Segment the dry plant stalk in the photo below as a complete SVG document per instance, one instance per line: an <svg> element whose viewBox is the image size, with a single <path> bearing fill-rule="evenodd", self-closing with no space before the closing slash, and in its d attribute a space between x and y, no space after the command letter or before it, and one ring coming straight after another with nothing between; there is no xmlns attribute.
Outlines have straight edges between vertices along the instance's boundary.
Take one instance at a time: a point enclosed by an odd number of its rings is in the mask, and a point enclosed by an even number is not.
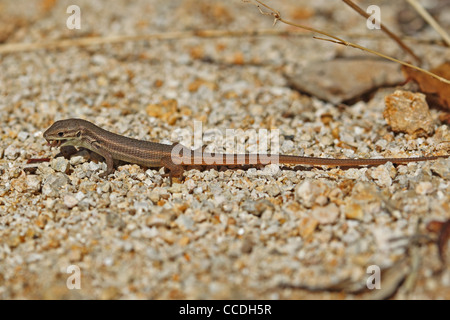
<svg viewBox="0 0 450 320"><path fill-rule="evenodd" d="M315 37L314 38L321 40L328 41L339 44L359 49L373 54L383 58L403 65L422 72L447 84L450 84L450 80L446 79L435 74L429 71L411 64L391 57L384 54L357 44L349 42L323 31L310 27L299 24L283 19L280 12L270 7L261 1L259 0L241 0L244 2L254 2L253 4L258 8L261 14L266 15L272 16L274 19L274 25L279 21L285 24L289 25L303 29L329 37L330 39ZM261 6L268 10L268 12L263 10Z"/></svg>
<svg viewBox="0 0 450 320"><path fill-rule="evenodd" d="M289 31L268 29L263 30L241 30L237 31L227 30L206 30L184 31L178 31L138 35L122 35L102 37L80 37L80 38L38 42L32 43L9 43L0 45L0 54L28 51L43 49L52 49L72 47L77 46L81 47L86 46L121 43L131 41L169 40L189 38L193 37L208 38L233 37L264 35L272 35L276 36L285 35L292 35L293 33Z"/></svg>
<svg viewBox="0 0 450 320"><path fill-rule="evenodd" d="M403 41L387 28L384 24L380 23L380 27L383 32L384 32L396 42L400 47L414 58L417 62L421 63L421 59L416 55L414 53ZM343 2L349 6L354 10L367 19L370 17L367 13L354 3L353 1L349 0L342 0Z"/></svg>
<svg viewBox="0 0 450 320"><path fill-rule="evenodd" d="M450 37L449 35L426 10L418 1L414 0L406 0L423 18L428 24L430 24L443 39L446 42L447 46L450 46Z"/></svg>

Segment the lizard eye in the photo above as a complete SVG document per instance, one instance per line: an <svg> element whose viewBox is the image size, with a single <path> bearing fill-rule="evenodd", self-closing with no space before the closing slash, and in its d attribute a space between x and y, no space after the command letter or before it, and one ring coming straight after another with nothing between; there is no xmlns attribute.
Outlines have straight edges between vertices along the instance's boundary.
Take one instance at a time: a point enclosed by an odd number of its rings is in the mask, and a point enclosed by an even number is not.
<svg viewBox="0 0 450 320"><path fill-rule="evenodd" d="M80 137L81 135L81 131L78 131L77 133L77 137Z"/></svg>
<svg viewBox="0 0 450 320"><path fill-rule="evenodd" d="M64 135L64 133L62 132L58 132L58 136L61 137L65 136Z"/></svg>

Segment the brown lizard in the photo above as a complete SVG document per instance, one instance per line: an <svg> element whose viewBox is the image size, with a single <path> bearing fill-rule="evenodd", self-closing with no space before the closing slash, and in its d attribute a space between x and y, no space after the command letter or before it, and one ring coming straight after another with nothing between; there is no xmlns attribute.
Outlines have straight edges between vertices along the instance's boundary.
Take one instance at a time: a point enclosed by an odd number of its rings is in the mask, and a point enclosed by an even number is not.
<svg viewBox="0 0 450 320"><path fill-rule="evenodd" d="M445 158L450 155L401 158L353 159L324 158L284 155L250 154L236 154L208 153L198 150L192 150L179 144L170 145L134 139L116 134L103 129L88 121L80 119L68 119L57 121L43 133L44 137L52 146L63 147L71 146L86 148L104 157L107 165L107 171L99 175L104 177L114 172L114 160L120 160L141 165L147 167L164 167L170 170L170 176L181 177L184 171L183 165L257 165L273 163L276 158L275 163L316 166L339 166L350 167L372 165L380 165L389 162L396 164L412 162L435 160L439 158Z"/></svg>

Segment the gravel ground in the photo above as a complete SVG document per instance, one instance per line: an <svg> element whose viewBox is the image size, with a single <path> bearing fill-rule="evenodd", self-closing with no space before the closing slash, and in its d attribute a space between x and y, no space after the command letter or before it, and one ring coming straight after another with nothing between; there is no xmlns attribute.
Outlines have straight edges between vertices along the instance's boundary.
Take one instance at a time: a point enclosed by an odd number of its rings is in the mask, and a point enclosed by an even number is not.
<svg viewBox="0 0 450 320"><path fill-rule="evenodd" d="M434 241L413 242L417 233L436 237L425 228L431 220L444 221L450 218L450 163L449 159L396 166L389 164L367 168L295 168L274 164L263 167L189 169L184 180L175 180L171 186L163 170L124 164L106 179L98 177L107 167L100 157L83 150L69 160L56 156L59 151L47 145L41 134L56 120L75 117L89 120L104 128L122 135L165 143L180 142L191 147L194 121L202 121L205 143L220 151L234 141L226 135L226 129L242 129L247 151L254 152L261 141L248 133L255 129L279 130L280 151L285 154L328 157L395 157L446 154L445 141L450 141L450 127L439 122L440 111L433 108L434 134L414 139L406 134L392 132L383 117L384 97L397 88L383 88L368 101L347 106L329 103L298 92L290 87L286 75L294 74L303 66L337 57L366 56L359 51L303 36L257 36L202 38L185 35L167 40L133 41L52 49L36 49L0 53L0 299L62 298L67 299L289 299L325 298L338 299L376 298L373 291L364 291L370 265L376 265L390 273L382 279L382 297L397 288L395 278L411 280L392 296L399 299L450 299L450 269L443 268ZM267 30L272 28L272 18L260 15L256 7L237 1L113 1L76 1L81 10L81 30L66 29L68 1L1 1L0 2L0 38L4 46L13 43L40 43L53 40L207 30ZM289 19L299 19L306 24L340 33L370 33L362 18L338 1L271 1ZM414 51L436 64L450 58L449 50L429 44L414 44ZM354 41L396 56L404 56L390 40L358 38ZM382 1L383 19L396 30L397 13L403 8L402 2ZM68 266L77 266L81 274L81 289L68 289ZM421 39L437 38L427 27L414 35ZM449 21L450 7L440 11L441 21ZM27 164L28 159L50 157L49 162ZM274 30L297 30L278 23Z"/></svg>

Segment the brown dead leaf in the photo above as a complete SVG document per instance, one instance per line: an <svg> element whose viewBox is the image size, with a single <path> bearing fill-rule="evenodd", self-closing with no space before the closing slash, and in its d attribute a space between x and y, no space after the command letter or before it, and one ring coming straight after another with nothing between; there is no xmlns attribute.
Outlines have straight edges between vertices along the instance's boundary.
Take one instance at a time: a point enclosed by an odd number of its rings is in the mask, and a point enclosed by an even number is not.
<svg viewBox="0 0 450 320"><path fill-rule="evenodd" d="M426 94L430 98L436 101L446 109L450 111L450 85L436 79L424 73L414 69L407 67L402 67L402 71L403 71L408 80L413 80L418 83L421 91ZM446 79L450 79L450 62L446 62L431 70L430 71L435 74Z"/></svg>

